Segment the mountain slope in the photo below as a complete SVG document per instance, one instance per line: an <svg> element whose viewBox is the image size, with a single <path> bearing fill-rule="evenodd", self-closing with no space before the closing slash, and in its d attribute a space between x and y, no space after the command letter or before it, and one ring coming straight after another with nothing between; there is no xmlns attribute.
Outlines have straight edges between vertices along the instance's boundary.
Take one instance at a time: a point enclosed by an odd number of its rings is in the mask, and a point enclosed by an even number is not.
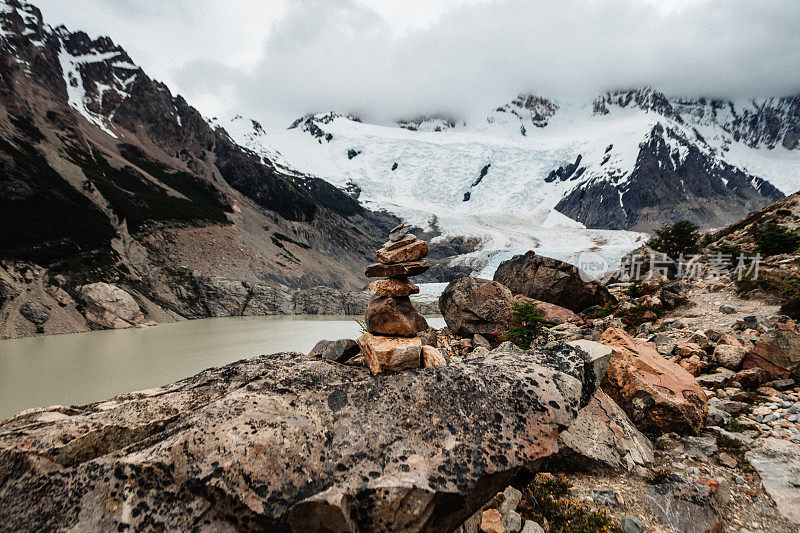
<svg viewBox="0 0 800 533"><path fill-rule="evenodd" d="M361 289L365 282L360 270L396 218L366 210L357 201L325 181L299 173L285 173L264 157L237 145L224 131L215 130L180 96L174 97L166 86L148 77L121 48L105 37L93 40L85 34L47 26L35 6L14 0L0 0L0 263L1 336L15 336L35 333L37 327L20 317L19 310L26 302L48 299L41 291L64 290L82 308L76 292L81 284L103 281L118 283L132 293L155 320L242 313L243 302L229 303L231 295L218 288L223 280L237 287L270 285L285 290L323 285L344 290ZM69 327L45 323L39 331L60 332L76 329L71 321ZM208 291L209 279L217 286Z"/></svg>

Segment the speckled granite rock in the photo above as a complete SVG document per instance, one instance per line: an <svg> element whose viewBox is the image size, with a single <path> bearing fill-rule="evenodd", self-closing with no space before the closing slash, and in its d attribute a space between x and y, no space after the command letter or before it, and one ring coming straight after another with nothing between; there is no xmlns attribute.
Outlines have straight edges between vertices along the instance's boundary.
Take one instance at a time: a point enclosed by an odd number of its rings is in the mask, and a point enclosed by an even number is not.
<svg viewBox="0 0 800 533"><path fill-rule="evenodd" d="M494 352L446 366L371 377L364 367L343 365L293 354L262 356L207 371L162 388L120 396L105 402L75 408L57 407L27 412L0 424L0 523L12 530L84 530L203 529L222 530L451 531L503 487L522 466L556 452L558 434L576 417L584 385L579 378L542 365L541 361L558 361L565 344L539 352Z"/></svg>

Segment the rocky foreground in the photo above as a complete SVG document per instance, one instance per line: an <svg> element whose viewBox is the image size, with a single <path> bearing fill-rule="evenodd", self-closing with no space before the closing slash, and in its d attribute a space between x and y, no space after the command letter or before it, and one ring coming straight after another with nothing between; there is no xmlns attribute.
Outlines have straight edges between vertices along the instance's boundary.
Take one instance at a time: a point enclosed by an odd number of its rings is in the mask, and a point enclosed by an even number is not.
<svg viewBox="0 0 800 533"><path fill-rule="evenodd" d="M585 380L578 349L561 344L535 352L501 349L447 366L372 377L362 365L344 365L294 354L264 356L207 371L163 388L125 395L101 403L72 408L61 407L27 412L0 424L0 523L13 530L132 530L161 529L339 531L452 531L524 468L557 452L559 434L574 421L582 406L581 399L593 394L597 383Z"/></svg>

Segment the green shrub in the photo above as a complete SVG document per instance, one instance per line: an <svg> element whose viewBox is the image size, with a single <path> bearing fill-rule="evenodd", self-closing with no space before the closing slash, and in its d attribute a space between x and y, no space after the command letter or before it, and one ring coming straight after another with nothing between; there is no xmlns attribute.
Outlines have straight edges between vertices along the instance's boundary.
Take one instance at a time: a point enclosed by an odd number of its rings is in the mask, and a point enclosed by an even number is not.
<svg viewBox="0 0 800 533"><path fill-rule="evenodd" d="M800 246L800 235L772 221L760 225L754 231L754 240L759 250L764 256L768 256L796 252Z"/></svg>
<svg viewBox="0 0 800 533"><path fill-rule="evenodd" d="M543 323L540 312L537 307L535 302L530 301L522 303L514 304L512 307L511 317L506 338L518 346L523 349L529 349L533 341L541 334Z"/></svg>
<svg viewBox="0 0 800 533"><path fill-rule="evenodd" d="M800 320L800 277L792 276L787 279L784 283L782 294L786 301L781 308L781 312L793 319Z"/></svg>
<svg viewBox="0 0 800 533"><path fill-rule="evenodd" d="M652 306L642 305L616 312L616 317L620 319L627 330L632 331L636 330L641 324L654 321L657 318L663 315L664 311L663 307L657 306ZM655 318L645 316L648 311L655 313Z"/></svg>
<svg viewBox="0 0 800 533"><path fill-rule="evenodd" d="M665 226L660 229L655 231L656 235L648 242L648 246L659 252L664 253L672 259L676 259L682 254L685 256L696 254L699 249L700 235L698 231L699 227L693 223L687 220L682 220Z"/></svg>
<svg viewBox="0 0 800 533"><path fill-rule="evenodd" d="M633 299L642 297L642 296L655 294L661 286L659 283L645 283L639 279L634 279L628 287L624 291L624 293Z"/></svg>

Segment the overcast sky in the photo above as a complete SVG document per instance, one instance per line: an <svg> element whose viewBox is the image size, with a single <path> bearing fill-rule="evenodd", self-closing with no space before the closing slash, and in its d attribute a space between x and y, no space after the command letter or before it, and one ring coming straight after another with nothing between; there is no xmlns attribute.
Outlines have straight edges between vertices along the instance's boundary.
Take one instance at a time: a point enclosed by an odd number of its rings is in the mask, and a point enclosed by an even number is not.
<svg viewBox="0 0 800 533"><path fill-rule="evenodd" d="M671 95L738 98L800 93L800 0L791 0L319 0L31 0L43 10L47 23L85 30L92 36L109 35L151 76L165 82L207 116L227 117L237 113L282 125L307 112L334 110L357 113L370 120L385 121L437 111L466 118L505 103L519 93L530 93L562 99L589 99L602 91L650 85Z"/></svg>

